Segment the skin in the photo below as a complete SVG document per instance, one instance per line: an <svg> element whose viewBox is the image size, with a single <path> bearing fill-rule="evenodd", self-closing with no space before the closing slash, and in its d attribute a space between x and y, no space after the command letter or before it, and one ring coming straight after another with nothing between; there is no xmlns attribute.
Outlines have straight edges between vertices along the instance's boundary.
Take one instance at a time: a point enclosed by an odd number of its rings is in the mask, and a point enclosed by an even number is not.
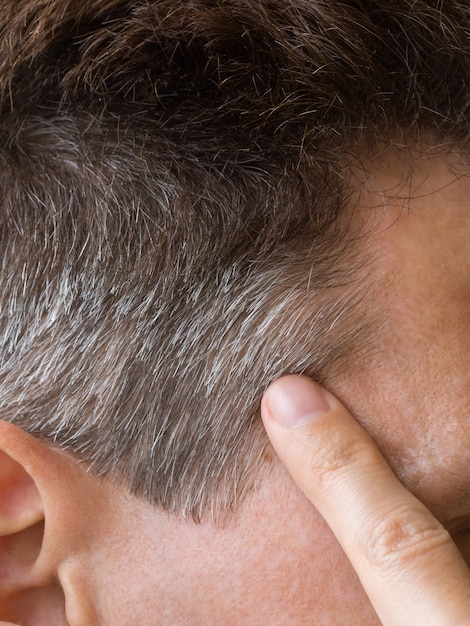
<svg viewBox="0 0 470 626"><path fill-rule="evenodd" d="M370 438L336 398L306 378L290 376L274 383L265 394L262 413L267 432L281 459L299 486L328 522L358 574L363 585L383 624L389 626L411 623L425 626L470 625L470 571L450 535L425 506L401 485Z"/></svg>
<svg viewBox="0 0 470 626"><path fill-rule="evenodd" d="M410 564L401 584L402 559L394 569L384 555L382 535L368 542L381 517L391 520L398 502L398 521L410 502L369 441L361 443L373 469L353 471L344 489L321 468L318 475L309 463L311 452L323 448L308 429L292 448L283 448L282 437L272 439L284 462L275 458L257 490L218 527L208 521L200 525L166 514L134 498L108 480L97 480L65 452L41 443L10 424L0 423L1 466L8 470L0 481L0 624L93 626L160 625L280 626L285 624L327 626L375 626L381 623L360 581L364 584L385 624L420 623L406 613L422 589L408 585ZM383 316L374 338L375 351L327 384L372 436L398 478L428 509L416 508L408 527L412 538L422 518L432 526L432 537L421 545L421 560L431 547L439 555L448 550L445 570L434 565L428 575L425 560L418 577L430 591L423 601L436 598L430 612L433 617L453 589L467 598L466 562L470 562L470 432L465 428L470 400L469 356L470 256L468 249L470 180L455 174L465 165L457 155L443 156L431 152L421 156L387 154L375 160L358 198L357 227L363 231L363 246L374 261ZM332 422L337 448L330 449L330 473L343 466L352 438L341 439L341 428ZM460 614L441 615L435 624L466 623ZM396 535L387 532L385 546L405 543L395 523ZM302 464L300 473L288 459L296 444ZM392 601L382 607L381 592ZM442 528L451 530L456 547ZM347 551L347 557L329 524ZM354 435L361 442L362 430ZM409 203L403 195L415 196Z"/></svg>

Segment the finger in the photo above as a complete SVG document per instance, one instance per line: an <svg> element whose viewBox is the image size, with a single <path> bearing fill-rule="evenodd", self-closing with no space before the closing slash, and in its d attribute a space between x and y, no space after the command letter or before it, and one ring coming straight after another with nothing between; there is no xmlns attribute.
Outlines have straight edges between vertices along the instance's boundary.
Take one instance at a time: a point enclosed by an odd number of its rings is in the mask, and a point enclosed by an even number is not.
<svg viewBox="0 0 470 626"><path fill-rule="evenodd" d="M326 520L346 552L382 622L386 626L410 624L414 626L429 626L470 625L470 572L447 532L423 504L401 485L370 438L336 398L305 377L288 376L273 383L267 391L262 401L262 416L267 433L279 457L300 487Z"/></svg>

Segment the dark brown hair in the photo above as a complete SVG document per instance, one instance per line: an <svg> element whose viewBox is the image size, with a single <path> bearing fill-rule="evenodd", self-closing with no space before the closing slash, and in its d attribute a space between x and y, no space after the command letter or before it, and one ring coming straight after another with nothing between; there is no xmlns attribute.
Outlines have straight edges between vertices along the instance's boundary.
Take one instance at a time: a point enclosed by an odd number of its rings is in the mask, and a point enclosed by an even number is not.
<svg viewBox="0 0 470 626"><path fill-rule="evenodd" d="M305 371L319 379L367 344L372 304L359 247L342 217L352 191L351 172L360 152L366 154L381 142L422 134L467 139L469 107L469 5L462 1L385 0L83 0L20 0L1 3L0 18L0 192L0 399L3 416L39 437L69 449L99 474L112 475L134 493L170 510L200 518L204 512L234 506L252 486L262 464L266 443L258 417L259 398L266 384L281 373Z"/></svg>

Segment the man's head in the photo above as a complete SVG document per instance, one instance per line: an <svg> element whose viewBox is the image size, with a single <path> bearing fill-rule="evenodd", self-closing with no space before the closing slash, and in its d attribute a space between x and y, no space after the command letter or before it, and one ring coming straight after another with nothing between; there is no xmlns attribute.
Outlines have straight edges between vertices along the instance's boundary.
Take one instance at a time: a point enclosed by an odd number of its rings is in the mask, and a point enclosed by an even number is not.
<svg viewBox="0 0 470 626"><path fill-rule="evenodd" d="M1 169L0 244L0 391L6 475L33 495L29 511L9 533L39 525L44 511L51 511L42 544L68 527L77 547L92 541L83 528L93 529L94 554L101 561L86 578L98 586L111 558L110 581L119 567L119 540L137 555L132 562L146 580L167 575L153 586L181 612L162 611L155 623L203 623L202 590L216 623L260 624L235 601L247 591L272 589L271 624L303 623L296 609L308 608L309 588L323 589L323 609L335 615L326 593L329 567L345 587L350 575L324 528L273 461L258 416L260 397L269 380L288 372L304 372L330 385L356 410L384 446L403 477L429 501L437 497L425 471L442 465L443 450L432 437L422 445L422 456L410 463L407 443L415 455L427 425L415 417L414 390L453 368L441 358L448 340L459 346L457 364L465 363L463 278L458 281L451 255L464 213L470 75L469 8L455 1L443 12L438 2L347 2L317 2L313 0L198 2L106 0L82 3L29 0L2 7L0 22ZM301 599L287 614L275 583L290 566L287 548L297 527L292 556L303 552L319 563L316 572L290 583L288 594ZM422 367L413 362L406 424L393 428L403 403L386 412L404 369L414 354ZM260 509L268 519L285 511L278 529L254 551L246 537L260 522ZM271 556L274 538L284 546L258 588L245 571ZM63 589L83 588L73 577L80 571L70 556L58 576ZM234 517L224 530L183 521L177 517L225 519L229 511ZM82 597L67 604L69 622L79 624L88 601ZM123 521L150 533L138 551ZM104 608L93 614L93 623L115 624L118 617ZM228 603L220 614L212 599L215 579ZM198 554L211 551L221 559L192 568ZM448 302L438 290L444 267L449 277ZM237 583L221 583L231 561ZM196 595L193 587L204 571L208 579ZM396 347L400 327L409 344ZM149 554L155 555L154 569L142 565ZM463 449L452 449L453 460L466 458ZM128 592L129 605L147 595ZM82 511L71 527L68 510ZM305 548L314 527L315 547ZM465 275L465 252L457 263ZM93 523L97 509L106 523ZM9 617L19 609L11 600ZM434 359L422 362L422 350ZM277 483L280 501L273 503Z"/></svg>

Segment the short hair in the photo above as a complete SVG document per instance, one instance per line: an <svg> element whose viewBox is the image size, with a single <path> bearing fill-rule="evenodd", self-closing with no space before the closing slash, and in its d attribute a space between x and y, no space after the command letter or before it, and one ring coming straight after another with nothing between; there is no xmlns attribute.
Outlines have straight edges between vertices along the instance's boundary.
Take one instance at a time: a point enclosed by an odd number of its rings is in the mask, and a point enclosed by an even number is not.
<svg viewBox="0 0 470 626"><path fill-rule="evenodd" d="M417 0L85 0L20 0L3 4L0 19L0 265L0 400L3 417L37 436L71 451L98 475L109 475L136 495L167 510L199 519L208 511L230 510L253 488L269 453L259 418L260 395L272 379L287 372L305 372L319 380L369 345L374 306L366 275L367 265L346 217L354 186L352 172L359 157L401 136L468 138L470 96L469 4L463 1Z"/></svg>

